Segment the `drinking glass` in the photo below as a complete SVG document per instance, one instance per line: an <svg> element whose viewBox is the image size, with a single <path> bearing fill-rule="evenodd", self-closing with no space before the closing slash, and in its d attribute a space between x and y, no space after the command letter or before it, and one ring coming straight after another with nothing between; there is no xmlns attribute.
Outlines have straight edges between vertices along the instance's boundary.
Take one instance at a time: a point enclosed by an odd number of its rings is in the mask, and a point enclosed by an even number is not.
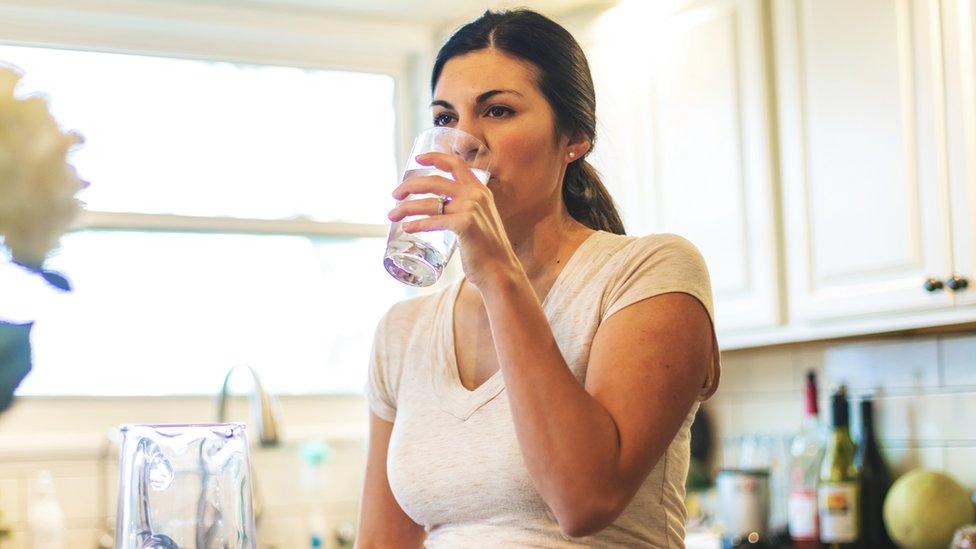
<svg viewBox="0 0 976 549"><path fill-rule="evenodd" d="M438 280L457 248L457 236L450 230L433 231L409 234L402 230L402 222L420 219L426 216L409 216L401 221L391 223L384 260L384 267L394 278L408 285L423 287L432 285ZM458 129L447 127L435 127L423 131L415 140L403 171L401 181L418 176L438 175L453 180L452 174L430 166L423 166L416 162L415 157L426 152L441 152L460 156L483 185L489 180L490 154L487 148L476 138ZM407 196L407 200L438 196L429 194Z"/></svg>
<svg viewBox="0 0 976 549"><path fill-rule="evenodd" d="M256 547L251 492L249 457L244 425L239 423L216 424L150 425L126 425L121 427L120 473L116 541L116 549L174 549L178 548L213 549L252 549Z"/></svg>

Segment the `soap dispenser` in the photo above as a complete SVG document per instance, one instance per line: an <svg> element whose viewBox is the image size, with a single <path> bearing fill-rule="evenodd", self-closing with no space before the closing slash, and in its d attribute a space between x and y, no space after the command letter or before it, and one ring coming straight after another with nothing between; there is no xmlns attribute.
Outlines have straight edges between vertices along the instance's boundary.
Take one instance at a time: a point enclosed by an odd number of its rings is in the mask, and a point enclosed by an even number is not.
<svg viewBox="0 0 976 549"><path fill-rule="evenodd" d="M52 477L49 471L41 469L31 494L28 515L28 522L31 535L33 549L66 549L66 520L62 509L58 500Z"/></svg>

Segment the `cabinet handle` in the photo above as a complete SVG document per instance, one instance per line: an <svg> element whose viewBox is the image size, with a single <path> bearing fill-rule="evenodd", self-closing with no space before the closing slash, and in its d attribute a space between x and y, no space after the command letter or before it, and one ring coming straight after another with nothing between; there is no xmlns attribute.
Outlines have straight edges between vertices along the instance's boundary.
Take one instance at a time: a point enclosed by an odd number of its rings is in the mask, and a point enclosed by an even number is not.
<svg viewBox="0 0 976 549"><path fill-rule="evenodd" d="M968 286L968 279L958 274L953 274L950 278L946 280L945 285L952 290L955 291L966 289Z"/></svg>
<svg viewBox="0 0 976 549"><path fill-rule="evenodd" d="M929 292L935 292L943 289L943 282L935 277L929 277L923 284L924 289Z"/></svg>

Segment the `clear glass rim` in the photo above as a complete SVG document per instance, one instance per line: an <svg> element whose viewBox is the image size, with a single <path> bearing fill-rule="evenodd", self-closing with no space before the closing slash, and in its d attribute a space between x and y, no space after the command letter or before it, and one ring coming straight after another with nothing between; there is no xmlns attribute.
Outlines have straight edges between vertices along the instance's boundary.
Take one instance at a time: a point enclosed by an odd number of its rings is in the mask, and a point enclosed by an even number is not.
<svg viewBox="0 0 976 549"><path fill-rule="evenodd" d="M444 126L431 126L421 131L418 135L421 135L428 132L449 133L457 133L470 139L478 144L487 151L488 149L486 145L481 140L469 133L454 127Z"/></svg>
<svg viewBox="0 0 976 549"><path fill-rule="evenodd" d="M473 144L477 144L477 150L476 159L484 155L486 159L483 166L478 166L476 162L465 162L472 168L476 167L490 174L494 158L492 152L483 141L469 133L455 127L443 126L432 126L425 129L418 133L411 148L411 155L415 152L418 145L424 140L427 135L437 136L439 134L446 134L449 139L453 139L454 143L470 140L469 146ZM412 162L408 159L408 165Z"/></svg>
<svg viewBox="0 0 976 549"><path fill-rule="evenodd" d="M120 432L125 432L132 429L142 428L149 429L195 428L219 428L224 427L246 429L246 424L242 422L221 422L219 423L171 423L151 424L133 423L123 424L118 427Z"/></svg>

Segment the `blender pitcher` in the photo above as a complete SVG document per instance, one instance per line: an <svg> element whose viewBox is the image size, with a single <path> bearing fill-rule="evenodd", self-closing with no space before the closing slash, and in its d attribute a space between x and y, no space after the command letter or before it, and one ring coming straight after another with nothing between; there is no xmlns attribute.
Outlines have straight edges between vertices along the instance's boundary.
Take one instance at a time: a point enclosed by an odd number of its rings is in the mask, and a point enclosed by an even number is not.
<svg viewBox="0 0 976 549"><path fill-rule="evenodd" d="M217 424L153 425L124 425L120 430L122 434L116 540L116 549L252 549L256 547L251 493L249 455L244 425L239 423Z"/></svg>

